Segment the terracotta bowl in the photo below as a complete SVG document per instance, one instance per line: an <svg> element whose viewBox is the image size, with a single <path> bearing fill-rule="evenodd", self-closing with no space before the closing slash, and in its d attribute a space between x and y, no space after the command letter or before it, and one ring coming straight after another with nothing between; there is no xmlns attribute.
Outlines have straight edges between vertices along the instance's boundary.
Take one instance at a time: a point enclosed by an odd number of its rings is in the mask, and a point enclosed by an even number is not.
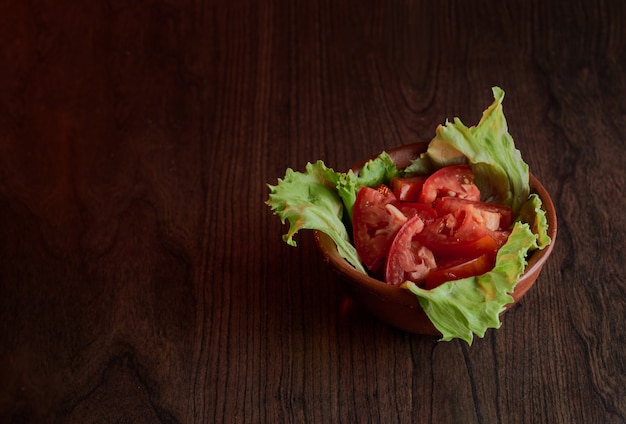
<svg viewBox="0 0 626 424"><path fill-rule="evenodd" d="M417 334L434 335L440 334L423 311L416 297L407 290L390 285L361 273L355 269L339 255L335 244L330 237L318 231L314 231L314 238L325 260L340 277L349 296L364 309L384 322L399 329ZM548 223L548 233L552 240L551 244L542 250L534 251L529 258L525 271L512 294L514 302L507 306L507 309L522 298L535 282L544 264L551 253L555 242L557 231L557 219L553 203L548 193L536 178L531 173L530 178L531 192L538 194L542 201ZM395 148L387 151L398 167L402 169L427 148L428 142L420 142ZM356 172L366 163L367 159L351 168Z"/></svg>

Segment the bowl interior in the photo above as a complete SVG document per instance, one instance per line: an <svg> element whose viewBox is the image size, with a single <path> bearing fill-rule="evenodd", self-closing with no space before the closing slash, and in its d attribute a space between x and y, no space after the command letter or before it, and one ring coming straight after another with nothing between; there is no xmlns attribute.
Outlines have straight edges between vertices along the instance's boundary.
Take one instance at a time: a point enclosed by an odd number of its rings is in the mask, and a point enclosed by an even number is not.
<svg viewBox="0 0 626 424"><path fill-rule="evenodd" d="M333 270L338 273L348 294L362 307L386 323L406 331L422 334L439 334L422 309L416 297L407 290L394 286L389 285L368 275L363 274L354 268L340 256L332 239L322 232L315 231L314 236L316 243L324 258L330 265ZM538 180L531 173L530 178L531 192L538 194L542 201L542 206L545 211L548 224L548 234L553 241L546 248L534 251L530 256L525 271L512 294L514 301L509 307L522 298L534 283L553 248L556 237L557 227L556 213L550 196ZM399 168L403 168L409 165L410 161L426 150L429 142L419 142L386 150ZM351 169L356 172L367 162L368 158Z"/></svg>

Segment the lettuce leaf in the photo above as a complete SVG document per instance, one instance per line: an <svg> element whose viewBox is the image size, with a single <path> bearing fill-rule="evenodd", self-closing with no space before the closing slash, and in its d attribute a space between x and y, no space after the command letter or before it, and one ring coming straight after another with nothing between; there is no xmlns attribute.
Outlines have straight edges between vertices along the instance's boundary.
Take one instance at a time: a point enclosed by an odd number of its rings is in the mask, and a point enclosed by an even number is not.
<svg viewBox="0 0 626 424"><path fill-rule="evenodd" d="M405 173L428 173L445 166L462 163L469 163L475 175L475 182L481 191L484 200L510 206L516 214L529 197L529 167L522 159L520 151L516 149L512 137L509 133L502 106L504 91L498 87L493 87L494 102L484 111L481 119L477 125L468 128L458 118L437 127L435 136L429 144L427 151L406 168Z"/></svg>
<svg viewBox="0 0 626 424"><path fill-rule="evenodd" d="M283 180L279 179L277 185L268 185L270 192L269 199L265 202L281 219L282 223L289 221L290 228L282 239L291 246L297 246L293 236L301 229L319 230L331 237L337 246L339 254L360 272L367 273L360 260L355 248L352 244L344 220L344 210L348 211L348 218L350 223L357 191L364 186L374 186L385 183L400 173L392 159L386 152L381 152L378 157L367 162L357 175L351 170L346 173L336 172L325 165L323 161L318 161L314 164L307 163L304 174L288 168Z"/></svg>
<svg viewBox="0 0 626 424"><path fill-rule="evenodd" d="M546 215L544 210L541 208L542 204L540 197L537 194L531 193L526 203L522 206L517 220L521 222L525 222L529 224L532 232L537 235L537 248L542 249L550 244L551 240L547 232L548 226Z"/></svg>
<svg viewBox="0 0 626 424"><path fill-rule="evenodd" d="M265 202L280 219L283 224L289 220L289 231L283 235L283 241L292 246L296 246L296 242L292 237L301 229L319 230L327 234L336 244L339 252L348 262L361 272L366 273L354 246L351 244L349 234L342 220L343 212L343 204L336 187L340 177L338 173L327 167L322 161L318 161L314 164L307 163L304 173L297 172L290 168L286 172L284 179L279 179L277 185L268 185L270 192L269 199Z"/></svg>
<svg viewBox="0 0 626 424"><path fill-rule="evenodd" d="M466 278L447 282L432 290L424 290L409 280L402 285L417 296L420 304L434 325L442 334L441 342L459 338L471 345L474 334L482 338L488 328L498 328L502 325L498 315L505 310L506 305L513 302L512 293L527 264L526 257L529 250L537 248L537 235L532 232L528 224L517 221L507 241L498 251L495 267L489 272L480 276Z"/></svg>
<svg viewBox="0 0 626 424"><path fill-rule="evenodd" d="M342 199L350 220L352 220L352 213L357 193L362 186L373 187L387 182L392 178L400 174L400 172L387 152L382 152L376 158L365 163L357 175L351 170L346 173L338 173L339 179L337 185L337 189L339 194Z"/></svg>

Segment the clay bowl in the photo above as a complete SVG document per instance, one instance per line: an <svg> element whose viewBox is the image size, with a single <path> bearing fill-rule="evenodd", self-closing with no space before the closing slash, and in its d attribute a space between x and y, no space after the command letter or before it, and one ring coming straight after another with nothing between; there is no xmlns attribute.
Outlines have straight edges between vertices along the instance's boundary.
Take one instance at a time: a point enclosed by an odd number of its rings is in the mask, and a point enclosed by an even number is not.
<svg viewBox="0 0 626 424"><path fill-rule="evenodd" d="M339 276L348 295L361 307L382 321L394 327L412 333L430 335L440 335L422 309L416 297L406 289L392 286L359 272L355 269L339 255L335 244L330 237L318 231L314 231L314 239L324 259ZM552 240L551 244L542 250L535 250L528 259L528 264L512 295L514 302L507 306L507 310L515 303L521 299L534 284L551 252L555 242L557 231L557 219L553 203L548 193L536 178L531 173L530 178L531 192L538 194L542 201L549 227L548 233ZM421 142L398 147L387 151L398 167L402 169L427 148L428 142ZM367 159L351 168L356 172L366 163Z"/></svg>

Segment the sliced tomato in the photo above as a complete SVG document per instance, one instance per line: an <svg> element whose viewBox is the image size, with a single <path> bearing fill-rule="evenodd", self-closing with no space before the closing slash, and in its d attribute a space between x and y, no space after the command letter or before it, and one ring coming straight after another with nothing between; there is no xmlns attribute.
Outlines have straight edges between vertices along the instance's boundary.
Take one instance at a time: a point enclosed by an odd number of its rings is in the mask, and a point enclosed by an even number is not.
<svg viewBox="0 0 626 424"><path fill-rule="evenodd" d="M507 229L512 225L514 214L512 209L506 206L497 204L463 199L456 197L443 197L437 203L435 209L439 216L443 216L450 213L456 214L460 211L469 211L469 213L478 213L488 228L494 231Z"/></svg>
<svg viewBox="0 0 626 424"><path fill-rule="evenodd" d="M506 229L508 230L501 230L490 232L489 235L495 240L498 247L497 248L493 256L493 257L495 261L495 256L500 248L501 247L506 243L511 232L511 230Z"/></svg>
<svg viewBox="0 0 626 424"><path fill-rule="evenodd" d="M474 183L474 175L470 165L455 165L445 167L438 170L429 176L423 184L422 191L419 198L419 202L431 205L438 198L449 196L478 201L480 200L480 190Z"/></svg>
<svg viewBox="0 0 626 424"><path fill-rule="evenodd" d="M418 202L422 189L422 187L427 178L426 176L416 176L412 177L395 177L390 180L390 185L394 193L399 200L407 202Z"/></svg>
<svg viewBox="0 0 626 424"><path fill-rule="evenodd" d="M466 238L459 238L452 234L447 234L445 228L445 220L442 217L431 224L425 227L418 237L419 242L431 249L438 257L450 258L457 257L475 257L485 253L492 253L498 249L498 245L496 241L485 232L477 232Z"/></svg>
<svg viewBox="0 0 626 424"><path fill-rule="evenodd" d="M371 272L375 274L381 271L384 265L386 255L396 234L402 225L407 219L393 204L397 203L396 197L387 187L386 191L383 187L379 188L362 187L358 192L353 210L353 235L355 247L363 263Z"/></svg>
<svg viewBox="0 0 626 424"><path fill-rule="evenodd" d="M421 217L425 224L428 224L434 221L437 217L437 213L435 209L422 203L410 202L397 202L393 204L408 218L410 218L416 215Z"/></svg>
<svg viewBox="0 0 626 424"><path fill-rule="evenodd" d="M419 242L433 251L436 255L441 257L474 258L484 254L494 255L506 240L508 236L508 231L502 230L493 230L488 227L479 209L471 209L467 208L458 210L454 213L450 213L438 218L423 229L418 235ZM500 219L496 217L494 221Z"/></svg>
<svg viewBox="0 0 626 424"><path fill-rule="evenodd" d="M475 276L481 275L489 271L493 268L494 263L490 255L484 254L468 260L460 260L440 266L436 269L431 271L427 276L423 286L424 288L429 290L437 287L445 282Z"/></svg>
<svg viewBox="0 0 626 424"><path fill-rule="evenodd" d="M416 234L420 233L425 226L420 216L415 215L406 222L397 233L390 248L385 267L385 280L388 284L395 285L399 285L408 280L415 282L420 282L424 280L430 271L436 267L436 263L433 253L427 248L419 243L415 238Z"/></svg>

